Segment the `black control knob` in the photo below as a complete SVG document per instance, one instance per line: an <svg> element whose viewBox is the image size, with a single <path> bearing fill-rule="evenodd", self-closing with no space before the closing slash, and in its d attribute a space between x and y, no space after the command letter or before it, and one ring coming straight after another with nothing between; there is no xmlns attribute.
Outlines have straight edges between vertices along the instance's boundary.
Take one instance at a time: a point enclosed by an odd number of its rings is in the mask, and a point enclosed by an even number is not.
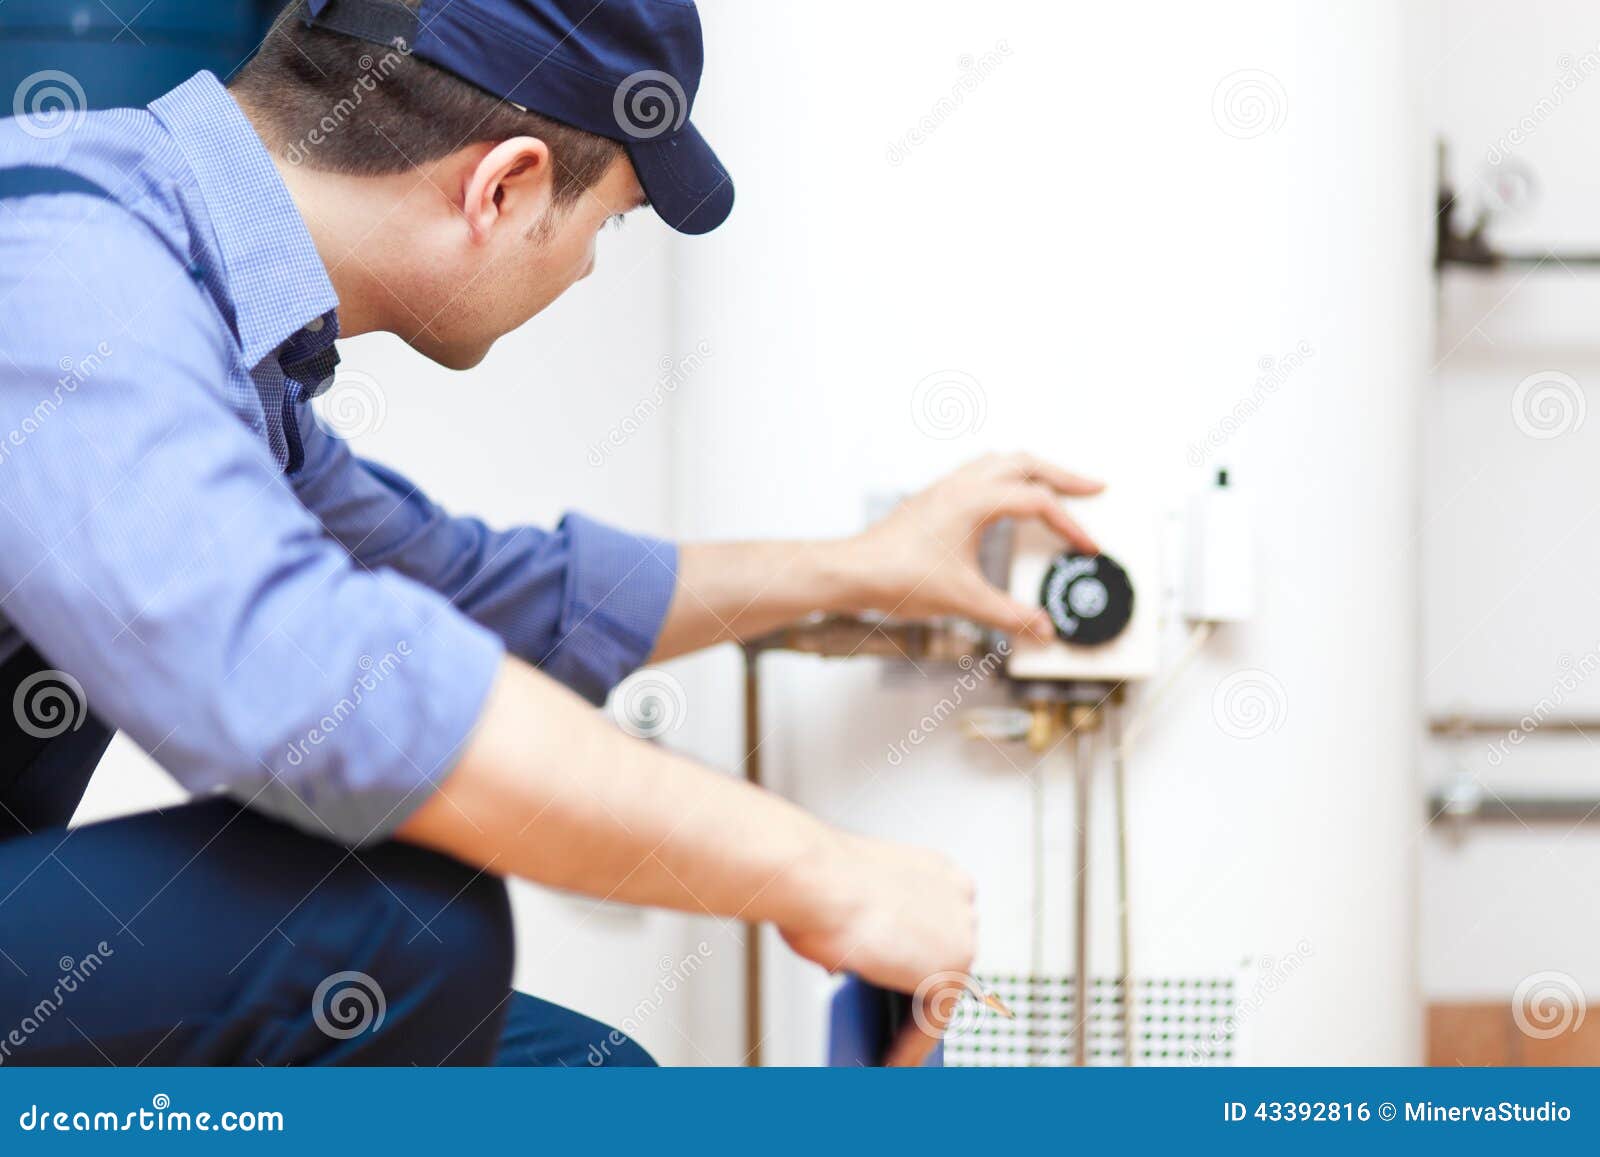
<svg viewBox="0 0 1600 1157"><path fill-rule="evenodd" d="M1088 555L1069 551L1055 558L1046 575L1040 597L1059 637L1068 644L1091 646L1106 643L1116 638L1126 629L1133 615L1135 599L1134 589L1127 573L1115 560L1105 555Z"/></svg>

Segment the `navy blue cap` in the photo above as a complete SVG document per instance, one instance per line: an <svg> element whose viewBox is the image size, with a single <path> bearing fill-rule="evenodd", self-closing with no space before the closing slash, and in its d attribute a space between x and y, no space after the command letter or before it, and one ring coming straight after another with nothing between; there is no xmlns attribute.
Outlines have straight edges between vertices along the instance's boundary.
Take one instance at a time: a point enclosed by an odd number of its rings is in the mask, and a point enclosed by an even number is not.
<svg viewBox="0 0 1600 1157"><path fill-rule="evenodd" d="M515 105L623 144L653 209L675 230L700 235L720 226L732 209L735 193L731 178L689 118L704 65L699 15L692 0L423 0L416 10L392 0L304 0L301 15L305 22L376 43L398 46Z"/></svg>

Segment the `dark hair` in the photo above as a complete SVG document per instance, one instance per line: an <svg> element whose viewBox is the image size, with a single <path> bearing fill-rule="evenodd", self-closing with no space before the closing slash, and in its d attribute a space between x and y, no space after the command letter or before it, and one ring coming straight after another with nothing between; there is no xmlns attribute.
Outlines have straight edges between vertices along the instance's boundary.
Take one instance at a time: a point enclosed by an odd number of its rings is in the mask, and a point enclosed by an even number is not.
<svg viewBox="0 0 1600 1157"><path fill-rule="evenodd" d="M623 149L615 142L520 108L396 47L373 44L302 23L302 3L294 3L280 16L256 55L234 77L229 86L249 109L272 150L296 165L353 175L378 176L402 172L441 159L472 143L530 136L542 140L550 150L553 166L553 200L565 207L598 182ZM414 9L421 0L403 0Z"/></svg>

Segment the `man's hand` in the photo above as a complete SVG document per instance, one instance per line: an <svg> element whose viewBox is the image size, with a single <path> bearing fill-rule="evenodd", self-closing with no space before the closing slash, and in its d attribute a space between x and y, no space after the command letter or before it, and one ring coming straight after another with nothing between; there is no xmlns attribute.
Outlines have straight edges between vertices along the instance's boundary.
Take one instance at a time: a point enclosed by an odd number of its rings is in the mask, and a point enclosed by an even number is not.
<svg viewBox="0 0 1600 1157"><path fill-rule="evenodd" d="M911 993L930 976L942 972L968 972L975 949L976 915L972 880L941 855L929 850L834 832L835 850L818 858L816 875L805 887L819 901L812 912L779 927L793 950L832 972L849 971L890 990Z"/></svg>
<svg viewBox="0 0 1600 1157"><path fill-rule="evenodd" d="M825 874L812 885L818 897L836 897L819 908L819 918L782 926L781 932L794 951L833 972L848 971L889 990L915 994L919 1008L891 1046L883 1063L894 1068L919 1066L938 1043L951 1012L962 995L975 953L976 915L973 881L945 858L931 851L835 833L837 851L820 859Z"/></svg>
<svg viewBox="0 0 1600 1157"><path fill-rule="evenodd" d="M986 455L903 502L886 519L845 544L852 560L846 570L859 576L865 587L859 596L864 607L907 619L956 614L1011 633L1030 633L1044 640L1054 636L1048 617L1039 607L1022 604L994 587L979 570L978 553L983 530L1002 518L1037 518L1078 550L1096 554L1099 548L1061 506L1060 497L1095 495L1104 485L1026 454Z"/></svg>
<svg viewBox="0 0 1600 1157"><path fill-rule="evenodd" d="M939 854L832 830L792 804L733 777L709 771L658 746L628 737L570 692L516 659L507 659L461 760L433 794L396 831L397 838L435 849L476 867L603 899L774 923L799 953L831 970L848 970L889 989L912 993L931 975L969 970L975 946L973 889L971 881Z"/></svg>
<svg viewBox="0 0 1600 1157"><path fill-rule="evenodd" d="M1061 508L1060 497L1095 495L1103 486L1024 453L986 456L949 475L903 503L883 521L853 538L823 542L787 541L683 546L679 552L678 586L651 661L662 661L728 639L750 639L815 612L881 611L904 619L955 614L1011 633L1029 632L1044 640L1054 635L1043 611L1017 603L986 580L977 564L983 529L1003 518L1038 518L1079 550L1096 552L1095 543Z"/></svg>

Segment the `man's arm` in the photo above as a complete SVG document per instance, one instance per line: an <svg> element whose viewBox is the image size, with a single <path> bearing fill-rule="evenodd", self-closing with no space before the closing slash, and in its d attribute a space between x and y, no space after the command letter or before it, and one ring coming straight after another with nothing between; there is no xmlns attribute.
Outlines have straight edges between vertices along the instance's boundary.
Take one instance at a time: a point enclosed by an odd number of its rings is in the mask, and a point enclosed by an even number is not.
<svg viewBox="0 0 1600 1157"><path fill-rule="evenodd" d="M835 833L778 799L626 736L549 677L505 656L497 639L435 593L388 569L360 569L291 495L269 454L213 391L227 377L227 336L190 277L143 228L114 213L63 241L45 229L9 239L16 262L0 269L0 292L58 253L64 270L101 264L94 300L83 303L66 274L32 280L0 316L0 445L0 612L85 689L91 710L131 736L192 791L226 790L247 804L349 845L395 833L489 870L612 899L775 921L807 957L909 989L931 972L968 965L972 942L970 885L938 856ZM86 367L61 386L64 361Z"/></svg>
<svg viewBox="0 0 1600 1157"><path fill-rule="evenodd" d="M1060 506L1060 496L1096 494L1101 485L1024 453L982 457L904 502L888 518L856 537L832 541L699 545L680 547L677 588L651 659L659 662L724 640L752 638L814 612L856 613L876 610L906 619L946 615L965 617L1005 631L1053 636L1048 620L1040 609L1019 604L986 580L978 566L978 550L983 529L1004 517L1038 518L1079 549L1094 551L1095 545Z"/></svg>
<svg viewBox="0 0 1600 1157"><path fill-rule="evenodd" d="M56 667L74 677L96 716L131 737L192 793L220 791L322 837L353 845L382 839L428 796L459 756L499 670L504 646L435 593L389 570L362 571L295 499L265 444L248 429L249 404L228 390L232 336L194 278L151 231L120 208L100 203L86 221L71 197L31 199L0 218L0 298L0 490L0 613ZM85 296L73 269L96 269L95 293Z"/></svg>
<svg viewBox="0 0 1600 1157"><path fill-rule="evenodd" d="M860 838L833 830L778 797L622 734L571 693L515 659L507 659L461 761L430 798L399 827L397 837L445 852L473 866L600 898L775 923L798 952L831 970L848 970L905 992L940 971L966 972L972 963L974 931L973 891L969 880L935 853Z"/></svg>
<svg viewBox="0 0 1600 1157"><path fill-rule="evenodd" d="M508 650L595 703L602 702L611 687L646 661L676 585L677 550L668 542L615 529L578 514L570 514L552 531L526 525L493 530L479 519L448 513L399 472L355 456L345 442L320 426L307 405L299 414L306 464L291 480L300 501L319 518L326 532L365 568L393 570L445 596L464 614L499 637Z"/></svg>

